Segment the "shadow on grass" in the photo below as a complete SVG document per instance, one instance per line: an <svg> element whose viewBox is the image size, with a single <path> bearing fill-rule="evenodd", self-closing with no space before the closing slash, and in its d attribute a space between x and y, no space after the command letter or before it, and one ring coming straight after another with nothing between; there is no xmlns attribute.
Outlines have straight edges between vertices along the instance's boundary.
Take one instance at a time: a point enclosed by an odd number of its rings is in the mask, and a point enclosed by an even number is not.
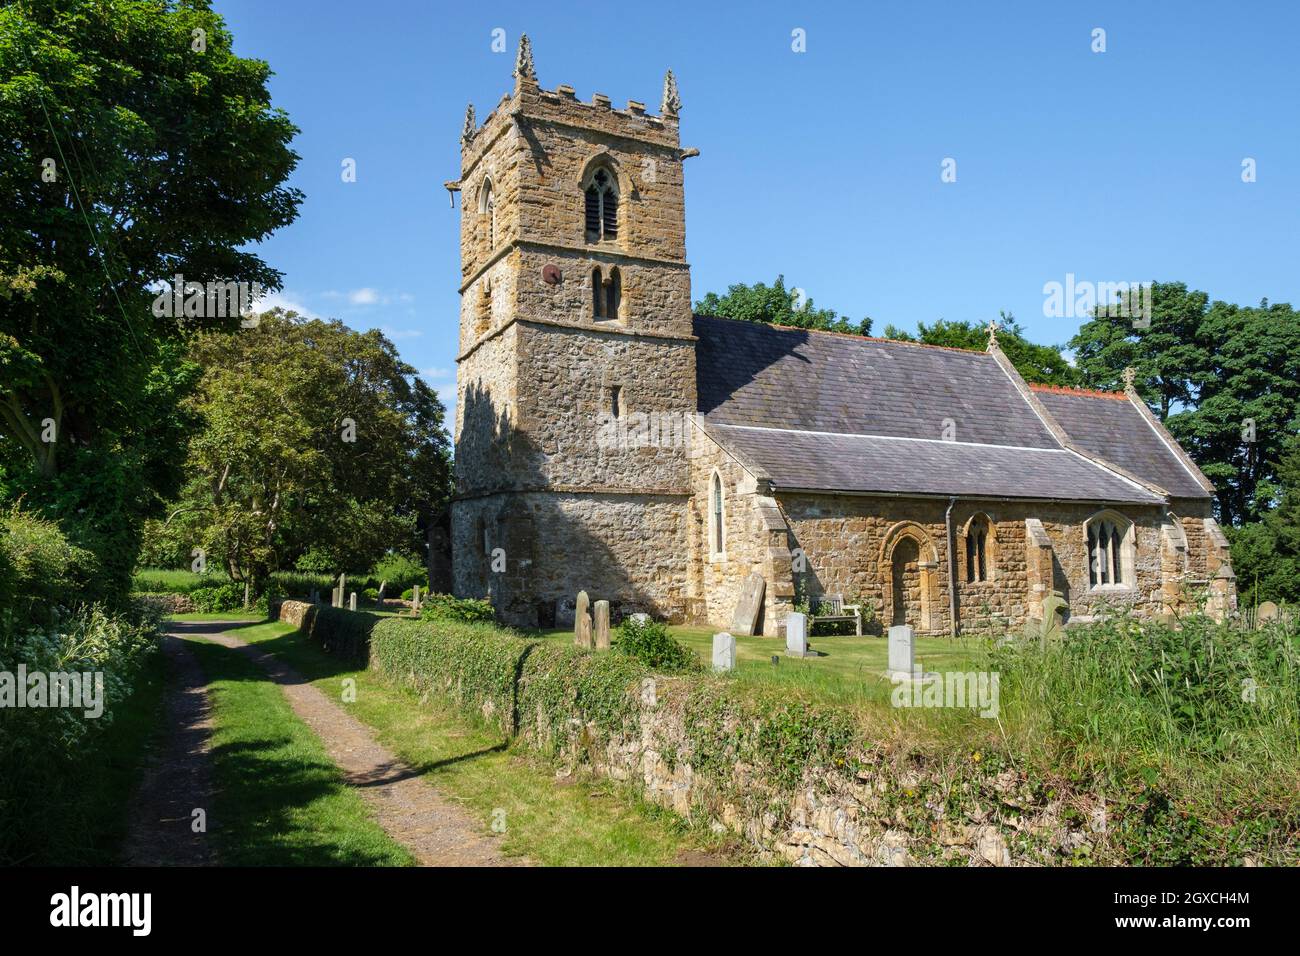
<svg viewBox="0 0 1300 956"><path fill-rule="evenodd" d="M406 863L410 858L379 829L310 729L295 717L280 690L257 665L234 650L198 640L191 643L215 694L215 731L212 752L217 788L212 826L225 865L312 866L376 866Z"/></svg>

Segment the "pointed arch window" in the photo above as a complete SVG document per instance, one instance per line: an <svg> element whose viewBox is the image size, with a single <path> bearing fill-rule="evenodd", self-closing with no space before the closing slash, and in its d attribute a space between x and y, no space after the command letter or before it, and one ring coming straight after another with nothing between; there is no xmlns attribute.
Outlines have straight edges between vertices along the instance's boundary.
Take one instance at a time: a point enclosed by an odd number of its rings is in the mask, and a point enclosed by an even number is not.
<svg viewBox="0 0 1300 956"><path fill-rule="evenodd" d="M1086 527L1086 534L1089 562L1089 587L1094 588L1117 587L1131 587L1135 585L1135 553L1134 532L1132 522L1115 512L1104 512L1088 520Z"/></svg>
<svg viewBox="0 0 1300 956"><path fill-rule="evenodd" d="M966 538L966 583L984 583L992 580L993 570L993 545L990 522L987 516L981 514L973 517L967 525Z"/></svg>
<svg viewBox="0 0 1300 956"><path fill-rule="evenodd" d="M720 475L716 471L712 477L710 491L710 535L711 551L714 556L724 554L725 548L724 506L723 483Z"/></svg>
<svg viewBox="0 0 1300 956"><path fill-rule="evenodd" d="M489 252L494 250L497 242L496 227L495 202L494 192L490 178L485 180L479 195L479 211L484 223L485 234L487 239Z"/></svg>
<svg viewBox="0 0 1300 956"><path fill-rule="evenodd" d="M606 167L598 167L588 178L584 186L584 223L587 242L617 239L618 234L618 211L619 197L616 177Z"/></svg>

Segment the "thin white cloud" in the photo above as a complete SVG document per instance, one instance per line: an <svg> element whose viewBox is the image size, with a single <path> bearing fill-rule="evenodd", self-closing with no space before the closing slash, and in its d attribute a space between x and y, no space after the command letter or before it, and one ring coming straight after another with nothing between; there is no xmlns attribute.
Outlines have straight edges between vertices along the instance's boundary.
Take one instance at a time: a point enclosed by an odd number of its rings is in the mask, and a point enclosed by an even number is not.
<svg viewBox="0 0 1300 956"><path fill-rule="evenodd" d="M305 305L291 292L283 291L275 293L269 293L253 303L252 309L256 313L261 313L277 307L289 311L295 312L304 318L313 319L322 318L314 311Z"/></svg>
<svg viewBox="0 0 1300 956"><path fill-rule="evenodd" d="M380 303L381 297L378 291L369 287L364 287L352 291L348 293L348 302L354 305L371 305Z"/></svg>
<svg viewBox="0 0 1300 956"><path fill-rule="evenodd" d="M423 333L421 329L395 329L384 325L380 330L385 337L394 342L422 337Z"/></svg>

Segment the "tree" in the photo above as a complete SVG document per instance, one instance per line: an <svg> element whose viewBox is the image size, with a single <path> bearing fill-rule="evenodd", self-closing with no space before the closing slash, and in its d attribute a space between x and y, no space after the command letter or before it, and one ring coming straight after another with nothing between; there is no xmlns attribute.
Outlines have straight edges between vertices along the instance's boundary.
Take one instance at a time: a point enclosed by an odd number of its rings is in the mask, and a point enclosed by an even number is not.
<svg viewBox="0 0 1300 956"><path fill-rule="evenodd" d="M168 544L175 560L186 562L197 547L234 578L260 588L269 573L310 554L339 571L366 571L390 549L423 552L421 529L441 520L451 493L450 451L441 402L379 331L356 332L336 321L309 320L277 309L263 314L258 327L235 333L207 332L196 337L190 357L205 369L190 406L204 425L191 442L186 467L188 480L168 519L151 528L153 538Z"/></svg>
<svg viewBox="0 0 1300 956"><path fill-rule="evenodd" d="M180 484L181 449L190 424L179 411L180 401L197 379L197 369L184 361L186 329L151 310L158 283L179 274L187 281L255 283L268 290L278 288L281 276L247 248L295 218L301 193L283 185L299 158L287 145L296 131L284 113L269 104L267 64L233 56L231 36L205 0L122 0L115 2L29 0L0 6L0 124L8 148L0 156L0 193L7 198L0 237L0 495L24 494L45 513L72 525L73 538L102 556L108 576L122 585L134 559L141 520ZM233 328L237 314L217 323Z"/></svg>
<svg viewBox="0 0 1300 956"><path fill-rule="evenodd" d="M739 284L731 285L723 297L711 292L695 303L694 310L699 315L720 317L800 328L833 331L849 334L870 335L873 320L866 318L855 324L851 320L841 317L833 310L816 308L811 298L803 298L799 290L785 288L783 275L779 275L771 287L761 283L752 285Z"/></svg>
<svg viewBox="0 0 1300 956"><path fill-rule="evenodd" d="M1077 375L1064 356L1059 346L1039 345L1031 342L1025 337L1023 328L1010 314L1003 312L1001 316L1001 325L997 333L999 346L1025 380L1031 382L1068 386L1077 384ZM984 350L987 346L989 335L987 326L967 321L952 321L940 319L932 325L918 322L918 334L914 336L891 325L886 327L885 336L892 339L974 350Z"/></svg>
<svg viewBox="0 0 1300 956"><path fill-rule="evenodd" d="M1276 474L1281 493L1278 505L1260 520L1229 530L1232 549L1232 561L1243 602L1254 605L1266 600L1283 601L1300 605L1300 439L1293 439L1281 460L1277 463Z"/></svg>
<svg viewBox="0 0 1300 956"><path fill-rule="evenodd" d="M1095 314L1070 342L1085 386L1117 388L1127 365L1135 369L1135 387L1216 486L1216 506L1221 522L1231 526L1257 520L1275 504L1278 492L1276 466L1292 437L1300 430L1300 316L1289 305L1264 302L1253 309L1216 301L1207 306L1208 296L1178 283L1154 283L1149 327L1138 326L1132 319Z"/></svg>

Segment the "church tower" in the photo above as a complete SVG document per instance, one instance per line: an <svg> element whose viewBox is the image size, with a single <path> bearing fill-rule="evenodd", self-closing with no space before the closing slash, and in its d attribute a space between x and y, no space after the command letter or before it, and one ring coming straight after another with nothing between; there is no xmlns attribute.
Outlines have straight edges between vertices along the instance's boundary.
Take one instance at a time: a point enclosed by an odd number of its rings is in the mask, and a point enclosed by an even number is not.
<svg viewBox="0 0 1300 956"><path fill-rule="evenodd" d="M572 87L540 89L527 36L521 38L512 88L480 127L470 106L463 129L460 179L447 185L461 194L461 298L455 445L456 497L452 507L454 588L459 596L490 596L504 621L522 625L566 624L578 589L621 609L679 618L684 611L688 560L687 527L689 418L697 409L690 281L685 249L683 158L678 129L680 102L672 72L666 76L660 116L634 100L617 110L603 93L579 102Z"/></svg>

